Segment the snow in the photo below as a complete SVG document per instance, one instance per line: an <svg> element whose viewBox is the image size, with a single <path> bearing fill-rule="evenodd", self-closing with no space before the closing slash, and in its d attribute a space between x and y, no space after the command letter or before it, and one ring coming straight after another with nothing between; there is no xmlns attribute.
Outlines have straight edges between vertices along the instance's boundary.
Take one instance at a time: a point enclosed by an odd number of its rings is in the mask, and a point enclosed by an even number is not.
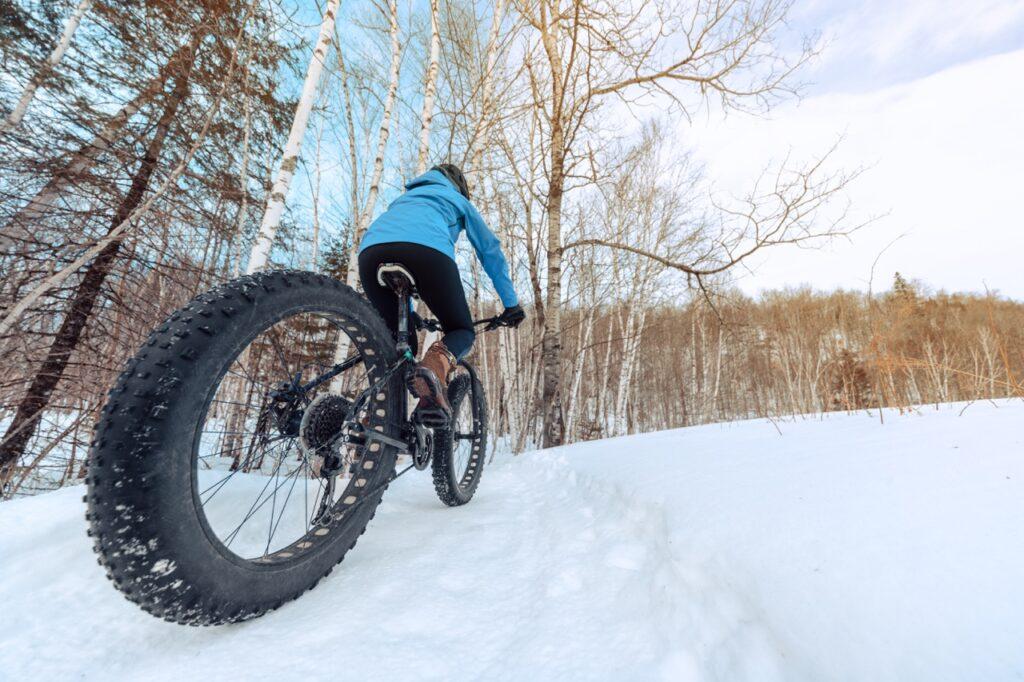
<svg viewBox="0 0 1024 682"><path fill-rule="evenodd" d="M300 600L253 622L218 628L193 629L164 623L144 614L114 591L93 559L82 518L81 487L0 504L0 679L287 679L944 680L1020 680L1024 672L1024 403L999 401L921 409L909 415L842 415L778 422L755 420L599 441L503 459L487 468L476 498L468 506L449 510L436 502L428 475L411 473L394 484L365 536L334 574Z"/></svg>

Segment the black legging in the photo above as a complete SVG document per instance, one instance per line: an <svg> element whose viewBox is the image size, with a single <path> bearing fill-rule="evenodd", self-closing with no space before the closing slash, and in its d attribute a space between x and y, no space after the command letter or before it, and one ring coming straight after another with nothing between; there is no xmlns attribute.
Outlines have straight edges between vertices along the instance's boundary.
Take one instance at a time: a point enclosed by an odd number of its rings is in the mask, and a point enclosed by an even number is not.
<svg viewBox="0 0 1024 682"><path fill-rule="evenodd" d="M370 246L359 254L358 261L360 279L367 297L384 319L393 334L397 332L398 305L397 296L388 288L379 284L376 275L378 266L383 263L400 263L414 276L419 296L439 321L445 333L443 343L456 358L462 359L469 351L475 339L472 316L467 302L456 263L444 253L423 245L406 242L393 242ZM413 352L417 352L416 334L411 334Z"/></svg>

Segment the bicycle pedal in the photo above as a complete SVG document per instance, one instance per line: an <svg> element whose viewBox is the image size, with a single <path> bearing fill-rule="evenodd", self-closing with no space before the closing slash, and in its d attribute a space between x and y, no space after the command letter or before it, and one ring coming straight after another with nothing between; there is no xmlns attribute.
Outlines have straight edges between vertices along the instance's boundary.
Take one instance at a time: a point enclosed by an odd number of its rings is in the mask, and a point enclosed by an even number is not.
<svg viewBox="0 0 1024 682"><path fill-rule="evenodd" d="M450 417L443 409L435 407L424 407L415 409L413 416L413 420L426 427L433 428L444 428L448 426L450 422Z"/></svg>

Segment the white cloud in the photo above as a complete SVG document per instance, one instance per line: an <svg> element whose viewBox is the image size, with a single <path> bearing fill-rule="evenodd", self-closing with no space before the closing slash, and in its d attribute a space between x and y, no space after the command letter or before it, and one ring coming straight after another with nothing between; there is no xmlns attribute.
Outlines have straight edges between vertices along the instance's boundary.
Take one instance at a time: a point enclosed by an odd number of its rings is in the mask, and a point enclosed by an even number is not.
<svg viewBox="0 0 1024 682"><path fill-rule="evenodd" d="M874 258L898 235L908 233L880 260L876 284L887 285L895 269L947 290L982 290L986 285L1018 299L1024 297L1024 89L1020 86L1024 65L1024 49L954 67L922 79L865 94L820 96L776 109L771 120L736 114L721 122L706 122L682 129L718 188L741 193L768 162L791 151L795 158L809 158L829 147L839 133L846 136L834 160L843 167L872 166L849 192L855 209L864 214L889 214L856 235L852 243L837 243L825 250L812 252L779 247L741 285L750 290L808 283L821 288L864 287Z"/></svg>
<svg viewBox="0 0 1024 682"><path fill-rule="evenodd" d="M966 60L1024 47L1024 0L974 0L967 2L952 0L864 0L855 4L844 0L816 0L799 4L794 7L794 30L801 32L820 29L828 47L806 74L826 90L857 90L870 89L926 75Z"/></svg>

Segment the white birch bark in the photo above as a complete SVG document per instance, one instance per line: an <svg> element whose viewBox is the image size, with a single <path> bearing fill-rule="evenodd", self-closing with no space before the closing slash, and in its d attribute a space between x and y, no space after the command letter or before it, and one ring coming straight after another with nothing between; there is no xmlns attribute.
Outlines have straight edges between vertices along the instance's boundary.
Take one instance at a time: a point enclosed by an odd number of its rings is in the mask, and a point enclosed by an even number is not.
<svg viewBox="0 0 1024 682"><path fill-rule="evenodd" d="M475 134L470 141L470 147L467 151L467 157L471 159L471 172L480 176L483 151L483 139L490 123L494 81L494 72L496 67L501 24L504 16L505 0L495 0L486 50L486 63L481 92L481 99L480 116L476 126Z"/></svg>
<svg viewBox="0 0 1024 682"><path fill-rule="evenodd" d="M428 160L430 144L430 135L433 113L440 48L440 41L438 20L439 0L430 0L430 14L431 30L429 60L425 74L424 87L424 97L421 118L421 123L417 165L415 176L425 173Z"/></svg>
<svg viewBox="0 0 1024 682"><path fill-rule="evenodd" d="M308 269L317 272L319 256L320 222L321 168L321 155L323 131L323 126L319 125L317 130L314 175L311 191L312 197L312 222L311 251Z"/></svg>
<svg viewBox="0 0 1024 682"><path fill-rule="evenodd" d="M337 53L345 112L346 134L347 132L350 172L350 196L351 226L354 231L358 223L360 206L359 197L359 183L358 146L355 129L352 97L348 82L349 75L345 66L343 51L339 42Z"/></svg>
<svg viewBox="0 0 1024 682"><path fill-rule="evenodd" d="M724 330L719 324L715 366L715 372L710 409L713 420L714 415L718 408L722 369L722 361L724 348L723 343Z"/></svg>
<svg viewBox="0 0 1024 682"><path fill-rule="evenodd" d="M373 214L383 174L384 157L390 132L391 118L398 90L401 60L401 48L397 9L397 0L388 0L388 17L391 54L388 89L384 104L370 184L365 202L357 217L350 250L346 280L348 286L356 288L359 282L358 269L358 254L360 242ZM334 363L341 363L347 358L351 341L347 334L340 333L338 342L335 348ZM332 380L329 390L337 393L341 387L342 375Z"/></svg>
<svg viewBox="0 0 1024 682"><path fill-rule="evenodd" d="M623 345L614 412L615 435L623 435L626 431L626 411L636 357L639 349L641 337L646 316L646 307L638 302L632 302L630 307L623 333Z"/></svg>
<svg viewBox="0 0 1024 682"><path fill-rule="evenodd" d="M23 118L38 89L59 63L68 49L83 17L93 4L93 0L81 0L66 22L62 35L58 43L46 60L33 75L23 91L19 100L11 112L0 124L0 133L6 133L18 126Z"/></svg>
<svg viewBox="0 0 1024 682"><path fill-rule="evenodd" d="M616 315L608 315L608 327L605 346L605 352L602 364L596 373L598 380L598 388L596 398L595 418L599 420L602 431L606 431L608 427L607 397L612 353L612 341L615 331ZM603 438L607 433L601 433Z"/></svg>
<svg viewBox="0 0 1024 682"><path fill-rule="evenodd" d="M577 355L575 359L568 396L566 423L566 431L567 439L571 442L575 440L575 430L582 407L580 399L580 391L586 358L592 335L595 308L592 302L581 326L578 338Z"/></svg>
<svg viewBox="0 0 1024 682"><path fill-rule="evenodd" d="M353 288L358 284L358 247L364 233L372 217L378 195L383 173L384 157L390 133L391 119L398 90L401 59L401 47L397 11L397 0L388 0L389 22L389 32L391 48L391 58L388 89L383 108L373 169L366 199L358 217L349 258L349 265L347 275L347 284Z"/></svg>
<svg viewBox="0 0 1024 682"><path fill-rule="evenodd" d="M287 194L298 163L301 146L322 73L327 51L332 41L334 26L340 0L328 0L317 41L309 65L278 173L271 191L260 228L252 247L246 273L251 274L266 267L284 208Z"/></svg>

